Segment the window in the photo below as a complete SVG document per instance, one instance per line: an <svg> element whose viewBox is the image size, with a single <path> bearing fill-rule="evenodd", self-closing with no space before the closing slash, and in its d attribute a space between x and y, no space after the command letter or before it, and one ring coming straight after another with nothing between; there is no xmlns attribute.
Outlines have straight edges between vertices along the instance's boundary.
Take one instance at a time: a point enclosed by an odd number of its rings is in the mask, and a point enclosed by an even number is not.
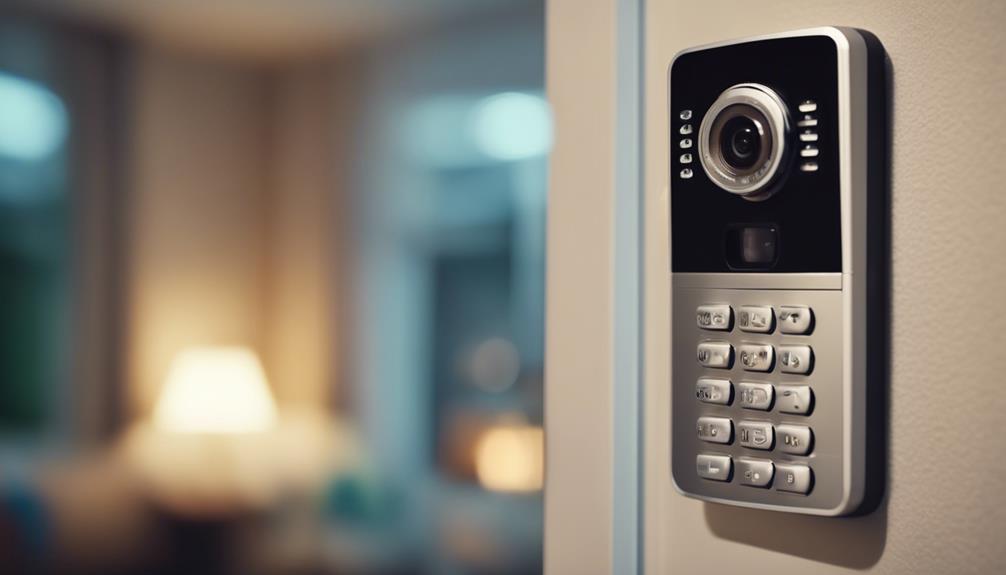
<svg viewBox="0 0 1006 575"><path fill-rule="evenodd" d="M421 556L421 568L403 558L410 571L472 573L540 573L542 541L544 274L547 155L552 142L550 109L543 95L544 68L543 14L541 5L528 5L519 10L382 46L369 55L363 86L362 138L353 194L355 321L353 359L357 361L348 408L361 425L378 473L403 502L396 516L389 518L379 538L406 557Z"/></svg>
<svg viewBox="0 0 1006 575"><path fill-rule="evenodd" d="M44 431L55 415L56 396L66 378L69 289L69 254L67 145L69 120L64 101L40 79L18 75L12 70L0 67L0 231L0 399L0 430L6 433L35 434ZM35 46L28 44L21 52L31 52Z"/></svg>
<svg viewBox="0 0 1006 575"><path fill-rule="evenodd" d="M115 226L108 199L113 189L110 118L111 43L95 35L12 16L0 23L0 448L94 439L110 429L115 408L109 342L117 320L105 302L113 297L110 242Z"/></svg>

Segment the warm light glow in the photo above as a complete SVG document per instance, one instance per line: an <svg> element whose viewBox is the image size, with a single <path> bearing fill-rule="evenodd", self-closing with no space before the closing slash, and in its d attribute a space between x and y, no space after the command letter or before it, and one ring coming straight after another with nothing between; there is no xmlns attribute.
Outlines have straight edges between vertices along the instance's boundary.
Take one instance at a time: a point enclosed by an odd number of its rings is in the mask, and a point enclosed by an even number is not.
<svg viewBox="0 0 1006 575"><path fill-rule="evenodd" d="M272 428L276 421L276 407L268 386L262 366L254 352L244 347L209 347L184 349L174 360L154 413L154 423L157 428L168 432L185 433L233 434L263 432Z"/></svg>
<svg viewBox="0 0 1006 575"><path fill-rule="evenodd" d="M476 472L481 485L487 489L506 492L528 492L541 490L543 484L544 462L544 435L541 427L522 425L501 425L487 430L477 442L475 456Z"/></svg>
<svg viewBox="0 0 1006 575"><path fill-rule="evenodd" d="M280 408L275 427L264 433L247 434L193 433L175 433L162 430L146 419L135 422L124 435L119 446L125 459L137 473L146 495L157 505L179 516L198 518L221 517L268 509L287 497L297 500L319 494L334 476L366 466L366 453L354 426L333 416L325 407L299 405Z"/></svg>

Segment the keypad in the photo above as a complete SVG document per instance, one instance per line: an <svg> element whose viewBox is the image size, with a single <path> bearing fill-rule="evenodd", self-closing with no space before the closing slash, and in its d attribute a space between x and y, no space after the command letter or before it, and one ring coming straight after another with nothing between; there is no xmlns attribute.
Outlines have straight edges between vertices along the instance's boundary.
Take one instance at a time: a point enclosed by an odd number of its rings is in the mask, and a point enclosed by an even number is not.
<svg viewBox="0 0 1006 575"><path fill-rule="evenodd" d="M754 344L746 343L739 346L739 357L741 364L745 370L750 371L766 372L771 370L774 362L774 349L772 345L768 344Z"/></svg>
<svg viewBox="0 0 1006 575"><path fill-rule="evenodd" d="M766 487L771 483L774 473L774 463L770 460L746 458L739 458L737 464L739 478L740 484L756 487Z"/></svg>
<svg viewBox="0 0 1006 575"><path fill-rule="evenodd" d="M774 397L774 388L771 384L763 383L742 382L738 384L738 390L740 406L747 409L768 411L772 405Z"/></svg>
<svg viewBox="0 0 1006 575"><path fill-rule="evenodd" d="M775 482L775 487L778 491L782 491L803 494L808 494L812 486L813 477L811 469L807 465L797 464L783 464L781 463L776 465L777 476Z"/></svg>
<svg viewBox="0 0 1006 575"><path fill-rule="evenodd" d="M785 373L806 374L810 372L812 367L813 355L810 346L802 345L786 345L784 346L779 346L779 355L780 371Z"/></svg>
<svg viewBox="0 0 1006 575"><path fill-rule="evenodd" d="M732 345L726 342L709 341L700 343L698 347L697 356L698 361L703 367L723 369L728 369L732 366L733 350Z"/></svg>
<svg viewBox="0 0 1006 575"><path fill-rule="evenodd" d="M699 417L696 428L698 438L711 443L728 444L732 442L732 422L729 418L715 417Z"/></svg>
<svg viewBox="0 0 1006 575"><path fill-rule="evenodd" d="M696 384L696 397L701 401L709 404L730 405L732 397L732 385L730 381L725 379L705 378L700 378Z"/></svg>
<svg viewBox="0 0 1006 575"><path fill-rule="evenodd" d="M805 385L779 385L778 390L777 410L782 413L801 415L805 415L809 413L813 402L813 393L810 387Z"/></svg>
<svg viewBox="0 0 1006 575"><path fill-rule="evenodd" d="M738 326L742 331L757 333L772 333L774 326L774 316L772 307L766 306L752 306L746 305L740 307L738 318Z"/></svg>
<svg viewBox="0 0 1006 575"><path fill-rule="evenodd" d="M728 305L714 305L707 305L699 306L696 313L696 318L698 327L709 330L729 330L731 326L732 314L732 308Z"/></svg>
<svg viewBox="0 0 1006 575"><path fill-rule="evenodd" d="M814 431L810 425L815 399L811 378L815 357L809 336L814 326L814 313L809 305L734 305L716 302L696 306L696 323L699 336L697 360L701 370L708 370L708 375L700 375L695 384L696 401L703 406L696 423L697 439L706 446L696 457L696 474L705 479L803 495L810 494L814 484L811 460L793 462L792 458L811 456L814 449ZM716 445L727 453L701 453L715 450ZM773 334L776 330L784 336L782 342ZM736 384L731 381L733 376L741 376ZM756 381L744 381L748 376Z"/></svg>
<svg viewBox="0 0 1006 575"><path fill-rule="evenodd" d="M813 320L813 314L811 309L806 306L781 306L779 312L779 328L782 333L786 334L803 335L810 332Z"/></svg>
<svg viewBox="0 0 1006 575"><path fill-rule="evenodd" d="M783 452L796 455L806 455L810 452L812 441L812 432L810 428L806 426L782 424L776 427L778 435L778 449Z"/></svg>
<svg viewBox="0 0 1006 575"><path fill-rule="evenodd" d="M774 429L772 424L767 422L743 421L738 424L738 432L740 445L747 448L761 450L771 450L774 442Z"/></svg>
<svg viewBox="0 0 1006 575"><path fill-rule="evenodd" d="M699 476L708 479L719 481L729 481L732 470L732 460L729 456L705 454L698 454L696 461L696 470Z"/></svg>

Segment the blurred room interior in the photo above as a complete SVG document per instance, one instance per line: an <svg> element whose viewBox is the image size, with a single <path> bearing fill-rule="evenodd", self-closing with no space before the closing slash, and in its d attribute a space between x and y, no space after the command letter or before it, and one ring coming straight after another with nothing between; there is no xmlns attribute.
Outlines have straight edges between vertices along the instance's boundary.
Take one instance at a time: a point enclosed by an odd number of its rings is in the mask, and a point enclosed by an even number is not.
<svg viewBox="0 0 1006 575"><path fill-rule="evenodd" d="M541 573L543 447L542 404L546 157L552 142L550 111L544 97L544 12L541 0L183 0L38 0L0 4L0 567L3 573Z"/></svg>

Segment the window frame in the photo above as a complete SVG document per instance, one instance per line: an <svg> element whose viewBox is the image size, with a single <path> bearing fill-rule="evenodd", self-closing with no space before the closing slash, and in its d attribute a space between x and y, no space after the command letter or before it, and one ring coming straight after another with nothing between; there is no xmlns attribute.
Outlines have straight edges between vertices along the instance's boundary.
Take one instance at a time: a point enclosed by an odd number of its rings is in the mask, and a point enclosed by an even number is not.
<svg viewBox="0 0 1006 575"><path fill-rule="evenodd" d="M125 127L122 118L123 58L119 38L105 31L65 22L23 8L3 7L6 31L38 35L55 56L51 66L36 67L17 61L13 55L0 55L0 68L21 77L44 84L62 99L70 119L67 168L68 234L68 333L64 341L67 363L60 382L48 394L49 411L46 421L39 432L13 433L0 437L0 456L27 463L37 459L97 447L109 441L121 427L123 398L122 337L126 307L122 300L123 253L125 244L121 224L124 211L123 158Z"/></svg>

